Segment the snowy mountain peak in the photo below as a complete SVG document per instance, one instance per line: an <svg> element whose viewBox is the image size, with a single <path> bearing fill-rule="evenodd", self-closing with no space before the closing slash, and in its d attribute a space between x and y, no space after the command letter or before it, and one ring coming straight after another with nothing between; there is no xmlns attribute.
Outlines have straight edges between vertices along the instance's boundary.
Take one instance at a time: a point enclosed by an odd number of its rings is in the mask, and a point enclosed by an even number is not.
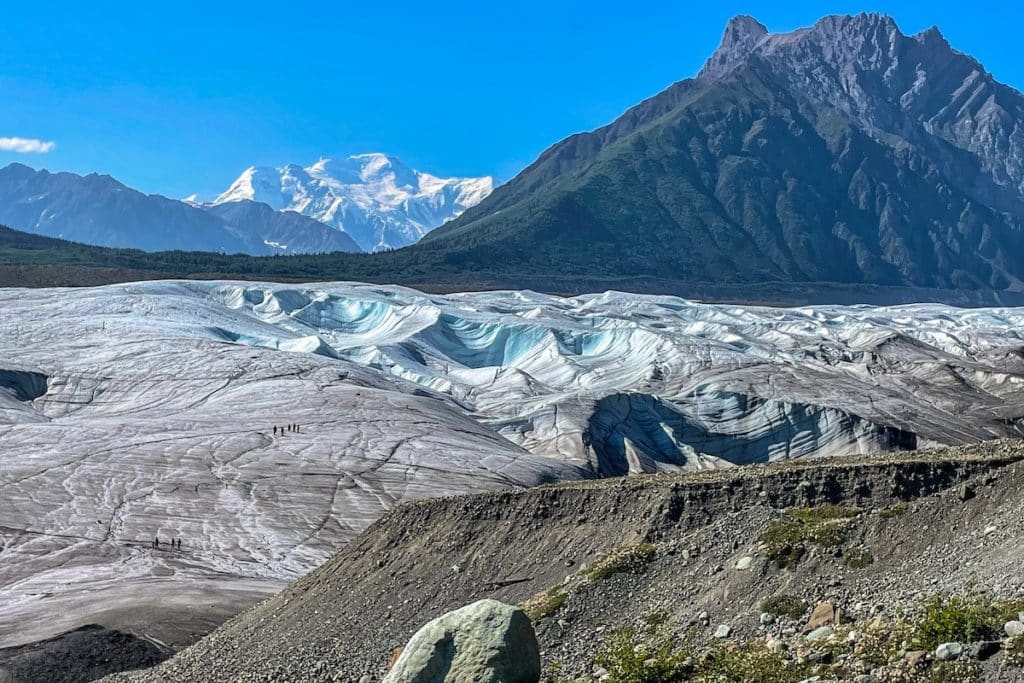
<svg viewBox="0 0 1024 683"><path fill-rule="evenodd" d="M308 167L290 164L277 169L266 167L249 167L212 204L216 205L245 200L265 203L277 210L292 210L316 219L348 234L366 251L402 247L415 242L432 229L457 216L486 197L494 188L493 178L441 178L411 168L393 156L381 153L368 153L341 158L323 157Z"/></svg>

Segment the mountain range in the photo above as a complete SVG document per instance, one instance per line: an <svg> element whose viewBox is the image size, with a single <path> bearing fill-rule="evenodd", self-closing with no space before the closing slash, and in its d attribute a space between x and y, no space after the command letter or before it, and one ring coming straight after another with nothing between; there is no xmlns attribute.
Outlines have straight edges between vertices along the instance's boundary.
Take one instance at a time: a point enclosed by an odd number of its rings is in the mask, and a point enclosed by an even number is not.
<svg viewBox="0 0 1024 683"><path fill-rule="evenodd" d="M396 158L383 154L363 154L339 160L323 159L306 169L292 164L279 169L249 168L222 194L206 204L193 196L182 201L141 193L104 174L53 173L14 163L0 170L0 223L29 232L98 246L135 248L148 251L183 250L270 255L372 251L406 246L421 238L424 234L483 199L493 188L492 178L441 179L406 166Z"/></svg>
<svg viewBox="0 0 1024 683"><path fill-rule="evenodd" d="M280 168L252 167L245 170L226 191L214 199L212 204L216 206L247 200L265 203L275 209L296 211L343 231L354 239L363 251L376 251L406 246L417 241L434 228L455 217L487 196L493 189L494 181L492 177L443 179L408 167L395 157L374 152L341 159L323 158L306 168L291 163Z"/></svg>
<svg viewBox="0 0 1024 683"><path fill-rule="evenodd" d="M147 195L130 188L107 175L91 174L85 176L64 172L37 171L23 164L12 164L0 170L0 223L33 233L106 247L129 247L152 251L165 250L194 250L261 255L313 252L361 251L348 235L296 212L277 212L262 204L249 201L216 207L199 207L157 195Z"/></svg>
<svg viewBox="0 0 1024 683"><path fill-rule="evenodd" d="M906 36L891 17L877 14L826 17L809 28L774 35L752 17L738 16L728 24L720 45L697 76L677 82L604 127L559 141L510 181L490 192L490 179L444 181L408 169L385 155L365 155L339 161L325 159L308 168L250 169L204 210L256 199L274 209L294 209L349 233L364 250L377 250L422 237L415 245L385 253L277 259L272 272L293 276L468 287L532 287L561 293L613 288L686 294L710 285L758 293L763 285L916 288L1002 292L1024 292L1024 137L1024 94L999 82L976 60L952 48L937 28ZM266 265L217 263L267 276ZM427 228L447 217L454 218L425 235ZM132 268L148 268L144 259L133 259Z"/></svg>

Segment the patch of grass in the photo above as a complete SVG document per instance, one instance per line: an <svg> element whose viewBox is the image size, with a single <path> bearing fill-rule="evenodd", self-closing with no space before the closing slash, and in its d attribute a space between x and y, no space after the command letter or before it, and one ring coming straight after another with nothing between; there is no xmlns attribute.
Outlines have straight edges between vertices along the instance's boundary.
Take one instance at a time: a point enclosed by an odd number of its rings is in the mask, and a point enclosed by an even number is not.
<svg viewBox="0 0 1024 683"><path fill-rule="evenodd" d="M605 683L674 683L688 679L693 672L693 649L690 641L676 641L666 635L654 635L644 638L633 628L623 628L612 632L606 639L593 663L609 672Z"/></svg>
<svg viewBox="0 0 1024 683"><path fill-rule="evenodd" d="M810 606L808 602L798 596L787 594L779 594L763 599L760 605L761 611L777 617L784 616L794 620L799 620L805 615Z"/></svg>
<svg viewBox="0 0 1024 683"><path fill-rule="evenodd" d="M811 666L805 663L800 663L781 652L773 652L758 642L750 642L743 645L720 645L701 659L698 673L692 680L698 683L796 683L812 676Z"/></svg>
<svg viewBox="0 0 1024 683"><path fill-rule="evenodd" d="M1005 647L1004 654L1004 664L1009 667L1019 668L1024 667L1024 635L1018 635L1009 640Z"/></svg>
<svg viewBox="0 0 1024 683"><path fill-rule="evenodd" d="M994 605L999 617L999 620L1003 623L1018 619L1019 615L1024 612L1024 599L1000 599L995 601Z"/></svg>
<svg viewBox="0 0 1024 683"><path fill-rule="evenodd" d="M615 574L629 572L635 573L643 570L645 566L655 559L658 551L653 544L643 543L618 549L605 556L600 558L581 572L585 577L592 581L601 581Z"/></svg>
<svg viewBox="0 0 1024 683"><path fill-rule="evenodd" d="M864 569L873 563L874 559L872 555L868 550L861 548L857 548L844 553L844 563L848 568L855 569Z"/></svg>
<svg viewBox="0 0 1024 683"><path fill-rule="evenodd" d="M933 649L942 643L954 641L967 643L980 640L998 639L1002 624L1003 611L999 602L983 594L958 595L936 594L925 598L921 604L921 614L916 623L915 638L925 649Z"/></svg>
<svg viewBox="0 0 1024 683"><path fill-rule="evenodd" d="M901 516L906 513L908 507L904 504L897 504L884 509L879 512L879 516L883 519L892 519Z"/></svg>
<svg viewBox="0 0 1024 683"><path fill-rule="evenodd" d="M782 518L773 521L759 537L759 541L767 546L766 555L780 568L793 570L806 553L808 545L812 544L824 547L835 547L843 544L853 520L861 513L857 507L827 505L818 507L789 510Z"/></svg>
<svg viewBox="0 0 1024 683"><path fill-rule="evenodd" d="M898 660L904 650L904 643L910 642L914 635L914 626L908 621L904 619L898 619L893 621L870 625L859 629L860 636L854 649L855 654L878 666L885 665Z"/></svg>
<svg viewBox="0 0 1024 683"><path fill-rule="evenodd" d="M534 623L554 613L564 605L568 598L567 592L560 586L556 586L525 601L521 607L530 619Z"/></svg>

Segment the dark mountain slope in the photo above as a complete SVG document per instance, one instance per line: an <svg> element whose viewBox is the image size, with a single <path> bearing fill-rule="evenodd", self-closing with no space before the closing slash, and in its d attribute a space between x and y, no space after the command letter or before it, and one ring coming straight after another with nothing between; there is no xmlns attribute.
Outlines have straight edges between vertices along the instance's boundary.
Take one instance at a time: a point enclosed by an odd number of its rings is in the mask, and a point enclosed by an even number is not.
<svg viewBox="0 0 1024 683"><path fill-rule="evenodd" d="M1019 122L1024 96L995 82L974 60L953 51L934 30L908 39L886 16L828 17L813 28L774 37L750 19L740 18L729 24L722 46L697 79L679 83L630 111L609 127L556 144L518 177L461 218L434 232L422 245L446 252L448 260L470 269L481 268L497 252L528 272L593 272L597 267L616 275L648 275L694 281L758 282L766 280L863 282L943 287L1018 288L1024 265L1017 256L1023 239Z"/></svg>

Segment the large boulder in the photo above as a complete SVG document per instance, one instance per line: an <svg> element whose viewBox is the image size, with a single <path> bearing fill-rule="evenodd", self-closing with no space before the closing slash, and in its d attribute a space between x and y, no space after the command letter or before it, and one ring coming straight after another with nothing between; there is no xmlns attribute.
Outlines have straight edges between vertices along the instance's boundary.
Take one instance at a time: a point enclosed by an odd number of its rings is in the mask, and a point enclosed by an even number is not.
<svg viewBox="0 0 1024 683"><path fill-rule="evenodd" d="M412 638L385 679L383 683L538 683L541 669L538 643L530 620L522 610L494 600L482 600L437 618L423 626Z"/></svg>

